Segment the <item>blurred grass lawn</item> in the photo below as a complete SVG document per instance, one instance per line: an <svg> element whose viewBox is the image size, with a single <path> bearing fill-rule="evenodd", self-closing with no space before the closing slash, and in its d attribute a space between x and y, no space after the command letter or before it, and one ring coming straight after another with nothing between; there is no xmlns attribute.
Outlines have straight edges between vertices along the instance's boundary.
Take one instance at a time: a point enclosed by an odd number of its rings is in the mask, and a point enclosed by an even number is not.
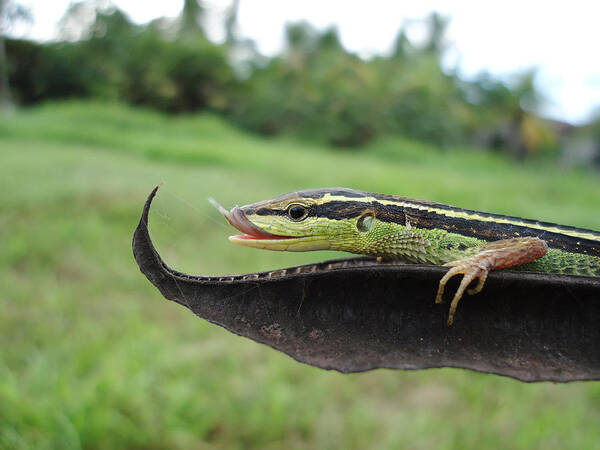
<svg viewBox="0 0 600 450"><path fill-rule="evenodd" d="M291 254L259 251L231 245L225 237L232 231L205 200L212 195L225 205L244 204L301 188L343 186L445 202L460 206L600 229L600 180L597 173L567 172L546 163L517 165L499 157L477 151L441 150L401 139L386 139L359 151L331 150L285 139L265 140L244 134L212 116L170 117L115 105L64 102L24 111L0 121L0 350L0 448L166 448L522 448L597 448L600 442L600 383L526 385L509 379L450 369L415 372L377 371L349 376L318 370L196 318L190 311L163 299L136 268L129 244L145 198L153 186L163 181L151 218L151 231L164 258L172 267L193 273L222 274L284 267L339 256L331 253Z"/></svg>

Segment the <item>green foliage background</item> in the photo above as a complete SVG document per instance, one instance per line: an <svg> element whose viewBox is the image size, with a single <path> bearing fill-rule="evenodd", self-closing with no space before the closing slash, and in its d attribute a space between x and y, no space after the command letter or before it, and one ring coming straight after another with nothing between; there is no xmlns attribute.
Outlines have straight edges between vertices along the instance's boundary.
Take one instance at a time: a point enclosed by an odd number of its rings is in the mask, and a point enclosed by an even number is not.
<svg viewBox="0 0 600 450"><path fill-rule="evenodd" d="M272 57L261 56L250 41L237 40L232 36L223 44L210 43L199 24L202 14L195 0L190 0L178 21L159 19L144 25L135 25L118 9L96 10L94 21L85 28L78 40L42 44L11 39L6 42L10 83L16 102L27 105L47 100L73 97L123 101L133 105L142 105L173 113L212 111L251 131L267 135L290 134L340 147L361 147L382 135L400 135L444 146L469 144L502 151L520 157L539 155L555 156L558 151L560 128L558 124L538 118L534 112L541 99L534 85L535 72L515 73L511 83L499 81L485 74L467 82L441 64L446 48L444 34L448 21L435 13L423 20L428 36L422 44L413 44L400 28L391 55L363 59L342 47L336 28L318 30L304 22L287 24L286 45L281 53ZM78 18L77 10L86 7L86 1L72 5L65 17Z"/></svg>
<svg viewBox="0 0 600 450"><path fill-rule="evenodd" d="M73 102L26 109L0 122L0 449L219 448L488 448L593 449L600 440L600 387L599 383L525 384L509 379L451 369L405 372L381 370L350 376L318 370L205 322L174 303L165 301L139 272L131 253L131 237L147 194L158 182L165 182L153 206L150 228L158 247L170 266L193 273L221 274L277 268L338 256L330 253L291 254L260 251L231 245L225 237L232 231L205 199L212 195L225 205L248 203L296 189L337 185L440 201L460 206L600 229L600 180L595 172L562 170L546 162L516 164L478 149L441 148L395 136L374 141L358 153L284 138L268 140L237 130L213 114L174 117L113 104Z"/></svg>

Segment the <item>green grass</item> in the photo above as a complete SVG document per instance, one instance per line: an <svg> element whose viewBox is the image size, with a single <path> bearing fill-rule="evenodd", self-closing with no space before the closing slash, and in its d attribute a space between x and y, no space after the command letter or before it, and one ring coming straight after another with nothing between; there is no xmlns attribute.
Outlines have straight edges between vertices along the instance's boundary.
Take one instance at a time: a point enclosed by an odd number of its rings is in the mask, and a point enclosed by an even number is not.
<svg viewBox="0 0 600 450"><path fill-rule="evenodd" d="M600 383L526 385L506 378L448 369L417 372L380 371L351 375L320 371L198 319L182 307L164 300L137 270L129 244L146 196L154 185L164 182L151 213L151 232L169 265L192 273L223 274L283 267L338 256L331 253L295 254L264 252L232 245L225 239L231 230L205 200L212 195L225 205L244 204L300 188L342 186L440 201L462 206L600 229L600 178L594 173L564 171L548 163L517 165L500 157L473 150L442 151L418 143L396 139L383 140L361 151L333 150L283 139L265 140L244 134L212 116L170 117L115 105L65 102L27 110L0 121L0 435L0 448L112 449L117 448L450 448L595 448L600 440Z"/></svg>

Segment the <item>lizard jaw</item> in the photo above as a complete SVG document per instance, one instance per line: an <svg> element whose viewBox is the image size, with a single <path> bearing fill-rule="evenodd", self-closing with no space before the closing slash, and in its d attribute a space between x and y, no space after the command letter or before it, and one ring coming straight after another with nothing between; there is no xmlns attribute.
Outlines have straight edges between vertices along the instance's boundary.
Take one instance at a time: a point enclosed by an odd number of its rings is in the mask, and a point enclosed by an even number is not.
<svg viewBox="0 0 600 450"><path fill-rule="evenodd" d="M330 242L325 239L316 236L298 237L286 237L280 236L262 237L258 237L247 235L235 235L228 238L233 243L249 247L277 251L286 251L299 252L330 249Z"/></svg>
<svg viewBox="0 0 600 450"><path fill-rule="evenodd" d="M279 251L291 251L298 252L318 250L325 250L330 248L330 242L324 238L316 236L308 236L300 237L275 235L262 230L250 222L246 217L241 208L236 206L229 211L220 205L213 199L208 200L217 208L230 224L245 234L232 236L228 237L230 241L237 244L255 248Z"/></svg>

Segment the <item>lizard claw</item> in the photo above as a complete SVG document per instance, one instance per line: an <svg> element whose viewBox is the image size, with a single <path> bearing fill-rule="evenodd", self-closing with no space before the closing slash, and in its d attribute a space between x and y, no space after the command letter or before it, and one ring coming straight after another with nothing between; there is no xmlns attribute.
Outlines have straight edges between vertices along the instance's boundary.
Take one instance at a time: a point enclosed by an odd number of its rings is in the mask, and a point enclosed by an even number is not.
<svg viewBox="0 0 600 450"><path fill-rule="evenodd" d="M440 281L438 290L435 301L437 304L442 303L442 298L446 284L454 275L462 274L463 277L451 303L447 322L448 326L453 325L454 315L458 304L467 288L473 280L478 279L478 284L473 288L467 290L468 295L472 295L480 292L483 288L489 271L486 267L475 263L469 258L448 264L453 266L444 276Z"/></svg>
<svg viewBox="0 0 600 450"><path fill-rule="evenodd" d="M452 267L440 281L435 303L441 303L445 285L449 279L458 274L463 274L463 278L451 303L447 325L452 325L456 308L466 289L474 279L478 279L478 283L474 287L467 290L470 295L480 292L483 288L490 270L512 267L527 263L543 257L547 251L548 247L546 242L536 237L525 237L521 238L514 238L492 242L480 247L480 251L472 256L447 263L446 266Z"/></svg>

